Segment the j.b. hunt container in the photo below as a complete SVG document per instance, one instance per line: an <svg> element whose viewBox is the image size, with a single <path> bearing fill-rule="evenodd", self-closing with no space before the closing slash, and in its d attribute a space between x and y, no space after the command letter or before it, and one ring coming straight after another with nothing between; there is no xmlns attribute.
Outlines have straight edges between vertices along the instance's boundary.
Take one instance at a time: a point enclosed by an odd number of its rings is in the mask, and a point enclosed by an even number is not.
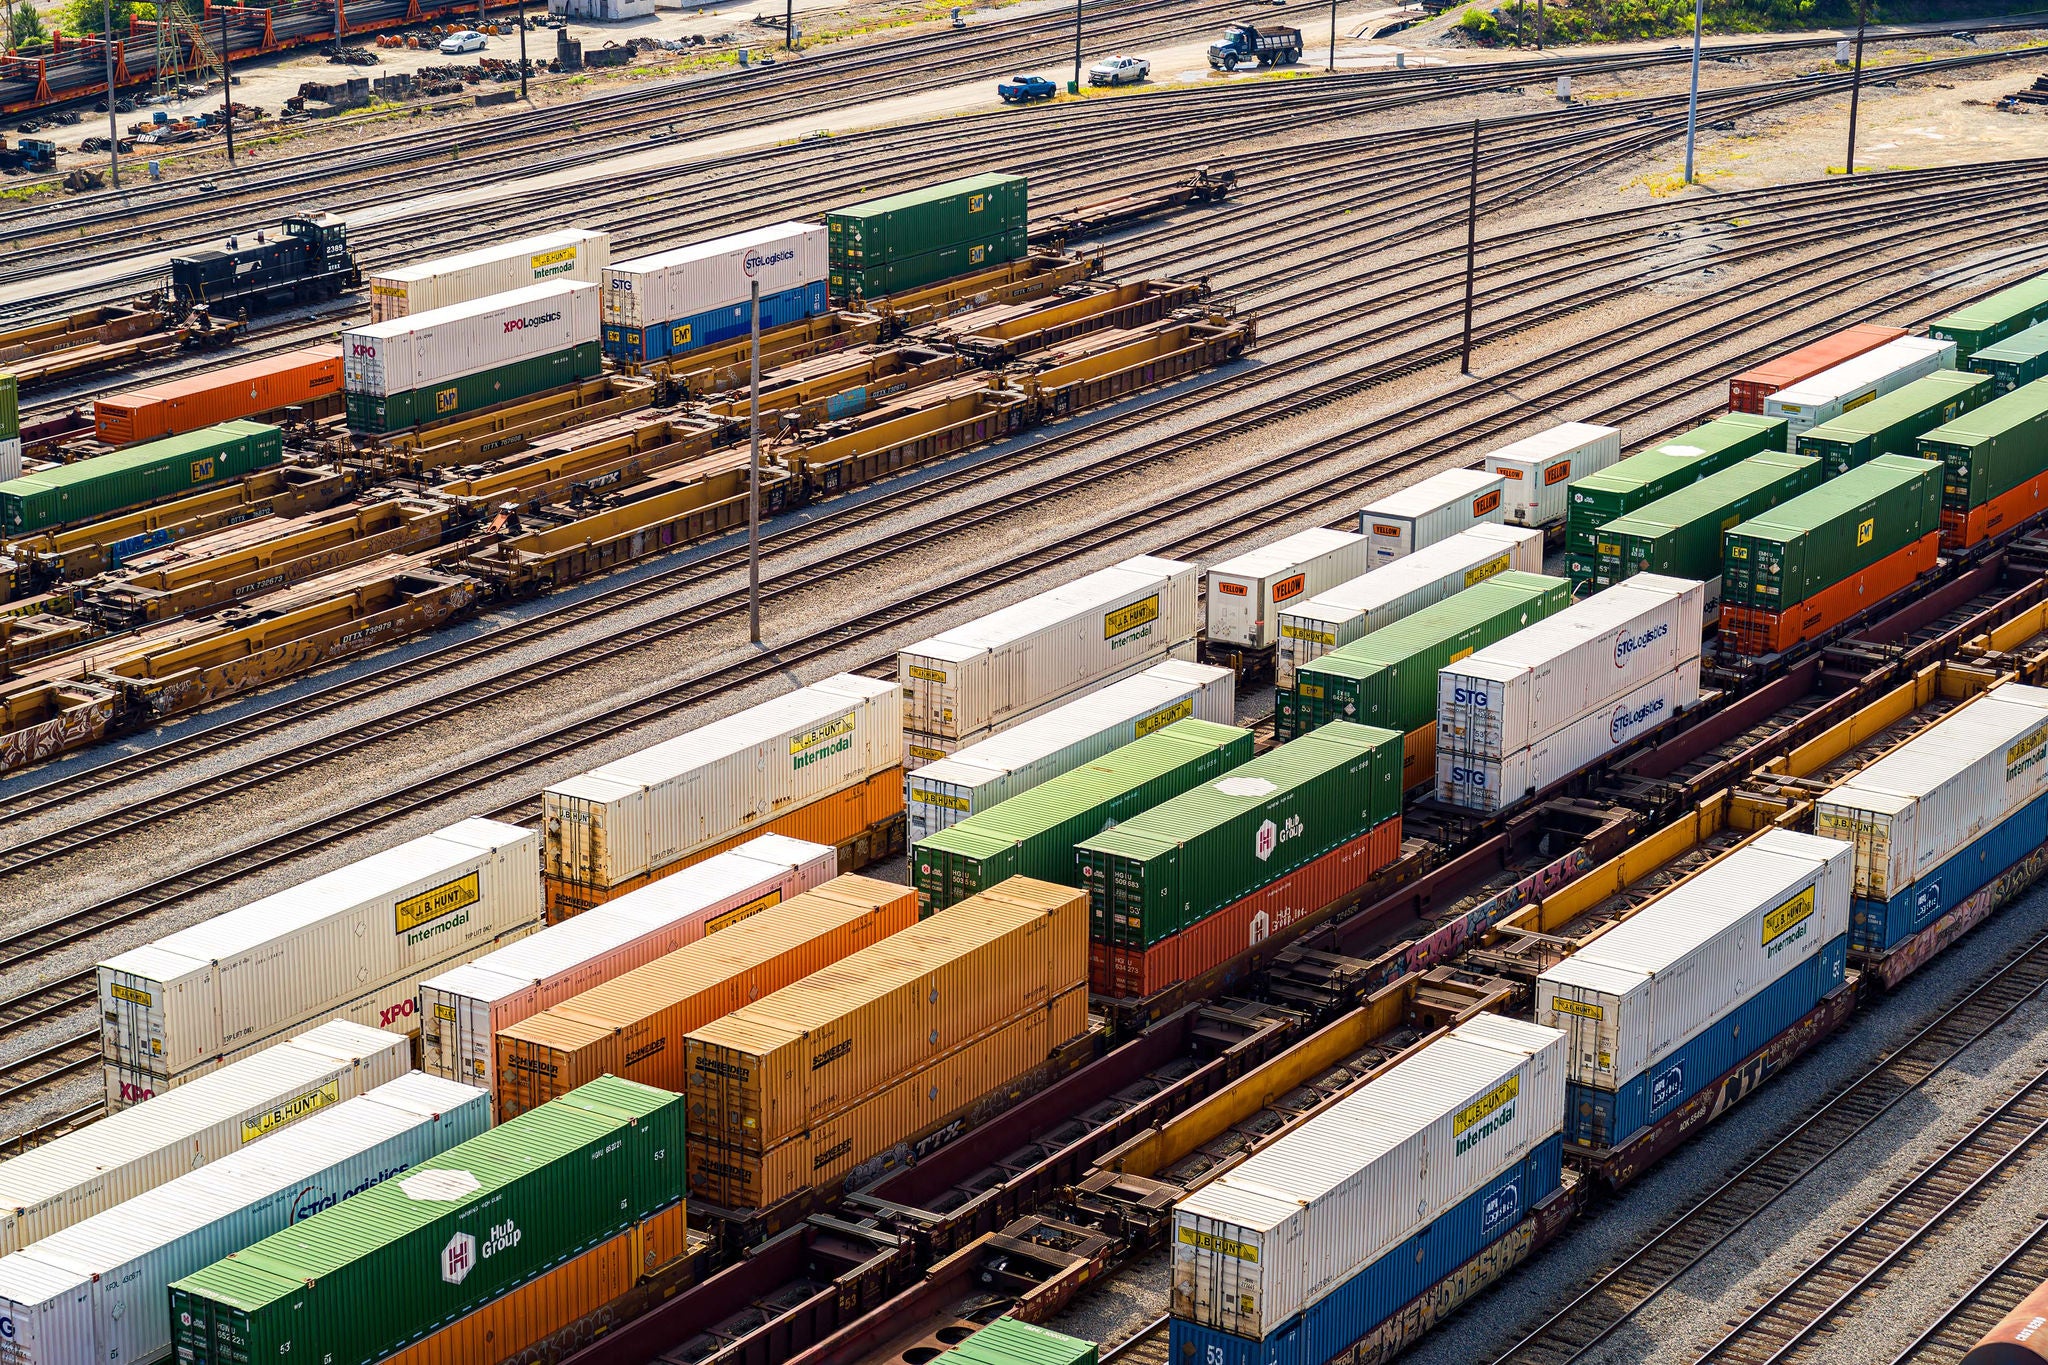
<svg viewBox="0 0 2048 1365"><path fill-rule="evenodd" d="M1569 576L1583 582L1594 576L1597 549L1594 532L1606 522L1681 490L1698 480L1765 450L1784 449L1786 425L1783 420L1737 412L1725 415L1674 439L1648 449L1568 486L1566 545Z"/></svg>
<svg viewBox="0 0 2048 1365"><path fill-rule="evenodd" d="M1564 521L1568 508L1568 484L1613 465L1621 458L1619 429L1580 422L1567 422L1493 452L1483 459L1482 468L1504 478L1504 514L1509 525L1544 526Z"/></svg>
<svg viewBox="0 0 2048 1365"><path fill-rule="evenodd" d="M372 433L394 431L469 413L597 376L601 371L598 286L558 280L344 331L342 341L348 424L352 430Z"/></svg>
<svg viewBox="0 0 2048 1365"><path fill-rule="evenodd" d="M1765 415L1786 417L1788 424L1788 450L1796 450L1796 439L1806 431L1941 369L1955 369L1956 347L1954 342L1904 336L1770 396L1765 403Z"/></svg>
<svg viewBox="0 0 2048 1365"><path fill-rule="evenodd" d="M1609 586L1645 572L1702 580L1705 584L1705 608L1710 615L1717 610L1720 598L1724 534L1736 525L1818 485L1825 478L1819 458L1766 451L1701 480L1689 488L1606 523L1598 532L1596 584Z"/></svg>
<svg viewBox="0 0 2048 1365"><path fill-rule="evenodd" d="M1970 356L2048 318L2048 274L2037 276L1934 321L1929 327L1930 336L1955 342L1961 355Z"/></svg>
<svg viewBox="0 0 2048 1365"><path fill-rule="evenodd" d="M446 307L542 283L567 280L597 285L609 257L609 233L601 230L570 228L372 274L367 281L373 323Z"/></svg>
<svg viewBox="0 0 2048 1365"><path fill-rule="evenodd" d="M1763 365L1730 378L1728 404L1734 413L1763 414L1768 396L1878 347L1907 335L1904 329L1873 324L1855 324L1837 333L1769 361Z"/></svg>
<svg viewBox="0 0 2048 1365"><path fill-rule="evenodd" d="M752 290L758 282L763 331L820 314L826 310L826 228L818 223L784 222L613 264L602 273L603 348L606 355L628 362L650 362L748 334L752 325Z"/></svg>
<svg viewBox="0 0 2048 1365"><path fill-rule="evenodd" d="M1666 1115L1794 1023L1844 982L1853 867L1849 843L1774 828L1710 864L1540 975L1537 984L1536 1021L1564 1032L1567 1087L1564 1124L1567 1140L1594 1150L1615 1146Z"/></svg>
<svg viewBox="0 0 2048 1365"><path fill-rule="evenodd" d="M1995 395L1992 376L1964 370L1945 370L1920 378L1896 391L1802 433L1797 439L1799 453L1822 459L1826 477L1835 477L1882 454L1915 455L1916 438L1981 405Z"/></svg>
<svg viewBox="0 0 2048 1365"><path fill-rule="evenodd" d="M2048 384L2035 383L2009 393L1919 436L1919 455L1944 463L1941 523L1943 549L1960 551L2001 533L2038 514L2048 502Z"/></svg>
<svg viewBox="0 0 2048 1365"><path fill-rule="evenodd" d="M1370 559L1376 566L1406 556L1481 523L1502 523L1505 519L1505 478L1484 470L1456 469L1437 474L1365 506L1359 514L1359 533L1368 537Z"/></svg>
<svg viewBox="0 0 2048 1365"><path fill-rule="evenodd" d="M1367 541L1363 535L1314 528L1217 564L1206 572L1207 639L1211 646L1231 646L1253 650L1271 649L1278 641L1281 612L1288 603L1304 600L1363 574L1367 567Z"/></svg>
<svg viewBox="0 0 2048 1365"><path fill-rule="evenodd" d="M2034 325L1968 355L1965 366L1968 370L1986 374L1992 378L1995 392L2001 395L2048 375L2048 323Z"/></svg>
<svg viewBox="0 0 2048 1365"><path fill-rule="evenodd" d="M505 940L529 932L541 919L538 833L500 822L472 818L244 906L103 962L97 969L103 1055L110 1075L122 1085L161 1091L283 1037L307 1021L337 1015L378 1027L414 1031L417 983L422 976L480 955ZM124 1092L108 1097L117 1108Z"/></svg>

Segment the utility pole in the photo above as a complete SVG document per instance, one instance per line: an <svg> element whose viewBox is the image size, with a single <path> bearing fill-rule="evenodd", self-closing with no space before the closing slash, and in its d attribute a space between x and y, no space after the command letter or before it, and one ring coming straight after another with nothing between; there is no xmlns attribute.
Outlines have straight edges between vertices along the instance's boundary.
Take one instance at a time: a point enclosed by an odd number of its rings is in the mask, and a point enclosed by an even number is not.
<svg viewBox="0 0 2048 1365"><path fill-rule="evenodd" d="M1544 49L1544 5L1543 0L1537 0L1536 25L1536 45L1539 52Z"/></svg>
<svg viewBox="0 0 2048 1365"><path fill-rule="evenodd" d="M786 0L785 13L785 50L793 50L793 37L794 33L793 18L793 0Z"/></svg>
<svg viewBox="0 0 2048 1365"><path fill-rule="evenodd" d="M1469 378L1472 343L1476 255L1477 198L1480 154L1480 120L1474 119L1470 158L1466 262L1464 288L1463 333L1461 349L1461 373Z"/></svg>
<svg viewBox="0 0 2048 1365"><path fill-rule="evenodd" d="M1337 42L1338 0L1331 0L1331 26L1330 49L1328 70L1334 73L1335 65L1335 54Z"/></svg>
<svg viewBox="0 0 2048 1365"><path fill-rule="evenodd" d="M1076 22L1074 60L1074 74L1070 86L1070 93L1078 94L1081 76L1083 32L1082 25L1082 10L1083 0L1076 0Z"/></svg>
<svg viewBox="0 0 2048 1365"><path fill-rule="evenodd" d="M1695 145L1698 107L1703 0L1695 0L1695 9L1691 63L1691 85L1688 109L1684 181L1688 186L1695 182Z"/></svg>
<svg viewBox="0 0 2048 1365"><path fill-rule="evenodd" d="M525 16L525 0L519 0L518 17L520 60L520 97L523 102L527 100L528 83L527 24Z"/></svg>
<svg viewBox="0 0 2048 1365"><path fill-rule="evenodd" d="M1865 0L1859 0L1859 21L1855 44L1847 154L1845 169L1847 175L1853 178L1856 134L1860 95L1860 80L1867 13Z"/></svg>
<svg viewBox="0 0 2048 1365"><path fill-rule="evenodd" d="M223 110L225 122L227 162L231 169L234 163L232 79L226 2L219 6L223 84Z"/></svg>
<svg viewBox="0 0 2048 1365"><path fill-rule="evenodd" d="M748 496L749 625L751 642L758 645L761 639L759 596L759 582L760 436L759 391L760 383L760 284L757 278L751 283L751 348L749 414L750 426L750 458Z"/></svg>
<svg viewBox="0 0 2048 1365"><path fill-rule="evenodd" d="M115 72L113 54L113 29L110 0L103 0L104 29L103 38L109 123L109 150L112 187L116 190L120 189L118 124L116 110Z"/></svg>
<svg viewBox="0 0 2048 1365"><path fill-rule="evenodd" d="M1516 0L1515 16L1516 20L1515 35L1515 48L1520 49L1523 45L1523 25L1526 6L1524 0Z"/></svg>

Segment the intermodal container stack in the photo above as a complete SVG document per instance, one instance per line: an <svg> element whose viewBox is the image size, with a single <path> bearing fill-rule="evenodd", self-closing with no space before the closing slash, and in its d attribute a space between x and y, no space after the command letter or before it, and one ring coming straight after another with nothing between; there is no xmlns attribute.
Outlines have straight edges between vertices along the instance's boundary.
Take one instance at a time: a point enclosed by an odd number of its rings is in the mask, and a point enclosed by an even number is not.
<svg viewBox="0 0 2048 1365"><path fill-rule="evenodd" d="M1799 453L1822 459L1826 477L1832 478L1884 454L1914 455L1916 438L1989 401L1996 392L1990 375L1964 370L1946 370L1923 377L1894 392L1801 433L1796 440Z"/></svg>
<svg viewBox="0 0 2048 1365"><path fill-rule="evenodd" d="M1721 635L1735 654L1755 657L1775 654L1817 636L1906 587L1935 565L1941 536L1942 464L1937 461L1885 454L1728 531L1724 542Z"/></svg>
<svg viewBox="0 0 2048 1365"><path fill-rule="evenodd" d="M1591 581L1597 573L1597 530L1607 522L1671 494L1759 452L1784 448L1786 424L1782 420L1737 412L1719 418L1674 439L1652 447L1569 486L1566 539L1567 575L1579 582Z"/></svg>
<svg viewBox="0 0 2048 1365"><path fill-rule="evenodd" d="M1935 321L1929 327L1930 336L1955 342L1961 355L1970 356L2048 318L2048 274L2037 276Z"/></svg>
<svg viewBox="0 0 2048 1365"><path fill-rule="evenodd" d="M1606 523L1598 532L1595 584L1604 588L1645 572L1702 580L1706 585L1705 607L1712 614L1720 602L1724 534L1735 526L1819 485L1825 478L1821 461L1813 456L1765 452L1707 477L1690 487Z"/></svg>
<svg viewBox="0 0 2048 1365"><path fill-rule="evenodd" d="M98 519L128 508L157 502L280 464L283 459L282 434L276 427L240 420L36 472L0 483L0 521L9 535Z"/></svg>
<svg viewBox="0 0 2048 1365"><path fill-rule="evenodd" d="M1802 347L1729 379L1729 408L1736 413L1764 414L1766 399L1772 394L1789 387L1859 355L1907 335L1904 329L1872 324L1855 324L1839 333Z"/></svg>
<svg viewBox="0 0 2048 1365"><path fill-rule="evenodd" d="M183 434L228 421L278 413L289 407L310 405L342 393L343 368L340 348L320 347L254 360L196 376L94 400L94 435L100 441L116 446Z"/></svg>
<svg viewBox="0 0 2048 1365"><path fill-rule="evenodd" d="M2048 322L2027 328L1968 356L1966 368L1992 376L1996 393L2001 394L2048 376Z"/></svg>
<svg viewBox="0 0 2048 1365"><path fill-rule="evenodd" d="M1359 532L1368 538L1370 561L1377 566L1416 552L1481 523L1502 523L1505 519L1505 478L1485 470L1456 469L1439 473L1367 505L1359 514Z"/></svg>
<svg viewBox="0 0 2048 1365"><path fill-rule="evenodd" d="M1956 349L1953 342L1905 336L1767 397L1764 414L1788 420L1787 451L1795 451L1797 438L1806 431L1930 374L1955 367Z"/></svg>
<svg viewBox="0 0 2048 1365"><path fill-rule="evenodd" d="M840 848L849 864L856 840L901 818L903 700L895 684L837 674L544 789L545 873L548 920L555 923L761 834L774 833Z"/></svg>
<svg viewBox="0 0 2048 1365"><path fill-rule="evenodd" d="M1564 1038L1552 1029L1487 1013L1467 1022L1322 1111L1178 1202L1173 1211L1168 1359L1213 1365L1325 1365L1515 1228L1561 1184Z"/></svg>
<svg viewBox="0 0 2048 1365"><path fill-rule="evenodd" d="M1080 884L1073 845L1250 761L1253 747L1251 731L1189 718L1174 723L922 840L913 847L909 862L922 916L930 915L1017 875L1063 884Z"/></svg>
<svg viewBox="0 0 2048 1365"><path fill-rule="evenodd" d="M987 173L841 208L827 213L831 298L840 303L874 299L1022 258L1027 254L1028 181L1021 175Z"/></svg>
<svg viewBox="0 0 2048 1365"><path fill-rule="evenodd" d="M1367 569L1367 543L1364 536L1340 531L1313 528L1215 565L1205 574L1208 643L1262 651L1276 646L1281 612L1287 603L1303 600L1359 576Z"/></svg>
<svg viewBox="0 0 2048 1365"><path fill-rule="evenodd" d="M693 1196L729 1209L765 1209L815 1186L839 1182L863 1163L977 1110L992 1094L999 1098L1087 1029L1087 897L1077 890L1014 877L843 961L692 1032L688 1039L689 1167Z"/></svg>
<svg viewBox="0 0 2048 1365"><path fill-rule="evenodd" d="M371 274L367 282L373 323L435 310L543 283L569 281L597 284L609 259L609 233L601 230L570 228Z"/></svg>
<svg viewBox="0 0 2048 1365"><path fill-rule="evenodd" d="M541 922L538 832L484 819L470 819L244 906L108 960L97 967L102 1043L112 1108L136 1090L164 1091L266 1045L311 1020L333 1016L403 1032L415 1031L418 981L529 932Z"/></svg>
<svg viewBox="0 0 2048 1365"><path fill-rule="evenodd" d="M1944 464L1941 521L1941 548L1952 551L1973 547L2037 515L2048 502L2048 383L2036 382L1999 397L1918 437L1918 454Z"/></svg>
<svg viewBox="0 0 2048 1365"><path fill-rule="evenodd" d="M1336 721L1074 845L1074 855L1090 900L1090 985L1105 997L1144 998L1217 967L1344 898L1397 858L1400 844L1402 736L1394 731Z"/></svg>
<svg viewBox="0 0 2048 1365"><path fill-rule="evenodd" d="M628 363L651 362L750 334L754 288L759 285L760 326L763 332L826 312L826 228L816 223L784 222L617 263L603 272L604 354Z"/></svg>
<svg viewBox="0 0 2048 1365"><path fill-rule="evenodd" d="M1545 526L1563 522L1568 510L1568 485L1615 464L1620 458L1620 430L1588 423L1567 422L1488 454L1483 461L1483 470L1500 475L1505 481L1505 520L1512 525Z"/></svg>
<svg viewBox="0 0 2048 1365"><path fill-rule="evenodd" d="M2048 839L2048 690L2008 683L1995 688L1913 737L1820 798L1816 805L1815 831L1854 847L1854 896L1850 930L1852 947L1873 956L1894 948L1910 935L1927 929Z"/></svg>
<svg viewBox="0 0 2048 1365"><path fill-rule="evenodd" d="M497 1108L503 1118L524 1113L607 1074L676 1089L685 1086L685 1036L720 1016L849 957L910 926L916 919L916 899L911 890L848 874L574 996L502 1030L497 1036Z"/></svg>

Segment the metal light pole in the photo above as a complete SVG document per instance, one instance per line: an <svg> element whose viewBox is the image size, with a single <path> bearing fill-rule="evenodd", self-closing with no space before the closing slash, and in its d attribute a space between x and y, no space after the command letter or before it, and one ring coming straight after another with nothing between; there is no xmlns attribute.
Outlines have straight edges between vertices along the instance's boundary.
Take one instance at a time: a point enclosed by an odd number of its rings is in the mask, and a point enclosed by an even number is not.
<svg viewBox="0 0 2048 1365"><path fill-rule="evenodd" d="M112 187L120 190L120 175L118 163L118 131L112 33L111 0L103 0L104 29L103 37L110 136L109 149Z"/></svg>
<svg viewBox="0 0 2048 1365"><path fill-rule="evenodd" d="M750 641L758 645L761 641L759 595L760 420L759 407L760 364L760 284L757 278L751 285L751 316L750 327L751 349L749 410L750 432L750 452L748 510L749 615Z"/></svg>
<svg viewBox="0 0 2048 1365"><path fill-rule="evenodd" d="M793 50L793 0L786 0L785 17L785 50Z"/></svg>
<svg viewBox="0 0 2048 1365"><path fill-rule="evenodd" d="M1476 257L1477 196L1480 154L1480 122L1475 118L1470 156L1466 263L1464 289L1463 334L1461 349L1461 373L1469 377L1472 342Z"/></svg>
<svg viewBox="0 0 2048 1365"><path fill-rule="evenodd" d="M1331 7L1331 26L1330 49L1328 70L1334 73L1334 63L1337 40L1338 0L1332 0Z"/></svg>
<svg viewBox="0 0 2048 1365"><path fill-rule="evenodd" d="M528 89L527 25L525 17L525 0L520 0L518 11L519 45L520 51L520 97L523 102L527 100Z"/></svg>
<svg viewBox="0 0 2048 1365"><path fill-rule="evenodd" d="M1851 107L1850 111L1846 167L1846 175L1853 177L1856 134L1860 94L1860 79L1867 14L1864 0L1859 0L1859 21L1855 44Z"/></svg>
<svg viewBox="0 0 2048 1365"><path fill-rule="evenodd" d="M1694 183L1695 147L1698 104L1703 0L1695 0L1695 10L1691 64L1691 85L1688 109L1684 182L1688 185Z"/></svg>
<svg viewBox="0 0 2048 1365"><path fill-rule="evenodd" d="M226 6L223 2L220 7L221 59L223 75L223 111L225 120L227 161L230 168L234 165L232 80Z"/></svg>
<svg viewBox="0 0 2048 1365"><path fill-rule="evenodd" d="M1082 10L1083 0L1076 0L1076 22L1074 60L1074 74L1070 86L1070 93L1078 93L1081 78L1083 33L1082 26Z"/></svg>

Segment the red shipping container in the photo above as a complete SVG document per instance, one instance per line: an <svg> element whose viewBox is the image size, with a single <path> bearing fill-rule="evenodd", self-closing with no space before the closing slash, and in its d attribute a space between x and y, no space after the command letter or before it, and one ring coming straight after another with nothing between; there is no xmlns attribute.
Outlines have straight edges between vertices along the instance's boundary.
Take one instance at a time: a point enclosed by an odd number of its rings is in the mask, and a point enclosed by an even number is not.
<svg viewBox="0 0 2048 1365"><path fill-rule="evenodd" d="M1781 356L1729 379L1729 410L1762 415L1766 397L1893 340L1907 335L1906 329L1872 324L1858 324Z"/></svg>
<svg viewBox="0 0 2048 1365"><path fill-rule="evenodd" d="M1769 612L1757 608L1722 605L1719 627L1722 637L1736 655L1760 657L1781 652L1819 635L1910 586L1917 578L1936 567L1942 532L1932 531L1893 554L1783 612Z"/></svg>
<svg viewBox="0 0 2048 1365"><path fill-rule="evenodd" d="M228 421L311 404L342 392L342 362L339 347L325 347L291 352L231 366L210 373L96 400L94 407L95 437L109 445L122 445L186 433Z"/></svg>

